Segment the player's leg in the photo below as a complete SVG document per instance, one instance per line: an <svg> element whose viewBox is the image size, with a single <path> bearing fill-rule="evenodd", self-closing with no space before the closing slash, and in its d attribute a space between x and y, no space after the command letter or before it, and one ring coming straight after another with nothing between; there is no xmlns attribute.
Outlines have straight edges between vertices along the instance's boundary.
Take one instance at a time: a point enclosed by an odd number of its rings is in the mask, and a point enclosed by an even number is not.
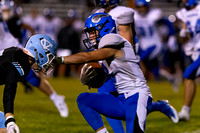
<svg viewBox="0 0 200 133"><path fill-rule="evenodd" d="M118 120L106 117L107 120L112 129L113 129L114 133L125 133L125 131L123 125L122 120ZM104 83L99 89L98 87L98 93L102 93L106 92L110 93L111 92L116 92L116 89L114 84L111 78L108 76L106 81Z"/></svg>
<svg viewBox="0 0 200 133"><path fill-rule="evenodd" d="M145 129L147 112L149 107L151 104L152 98L144 94L138 93L135 94L127 99L126 100L125 111L126 109L126 127L127 133L144 133Z"/></svg>
<svg viewBox="0 0 200 133"><path fill-rule="evenodd" d="M172 122L177 123L179 120L178 115L176 110L173 106L169 104L168 100L161 100L163 101L153 102L152 102L151 106L148 110L148 114L149 113L156 111L159 111L166 115L166 116L172 120Z"/></svg>
<svg viewBox="0 0 200 133"><path fill-rule="evenodd" d="M186 68L185 72L184 73L184 86L185 90L184 99L184 106L183 104L181 111L177 114L179 115L179 119L182 120L186 121L190 119L190 112L193 100L195 96L196 90L195 78L199 75L199 69L198 71L200 64L200 56L199 58Z"/></svg>
<svg viewBox="0 0 200 133"><path fill-rule="evenodd" d="M107 120L109 124L114 132L115 133L125 133L125 131L123 125L122 120L113 119L108 117L106 117Z"/></svg>
<svg viewBox="0 0 200 133"><path fill-rule="evenodd" d="M96 132L99 131L103 131L98 129L103 129L105 132L105 128L103 128L104 126L103 121L100 114L101 114L108 117L121 119L125 119L125 114L121 107L120 103L118 98L109 93L83 93L79 95L77 99L77 102L79 109L84 117L88 123Z"/></svg>
<svg viewBox="0 0 200 133"><path fill-rule="evenodd" d="M196 85L194 80L186 79L184 79L184 85L185 89L184 96L184 103L181 110L178 114L179 115L179 119L182 121L188 121L190 119L190 115L191 107L193 100L195 96L196 90Z"/></svg>
<svg viewBox="0 0 200 133"><path fill-rule="evenodd" d="M32 85L38 88L50 98L54 103L60 113L61 116L63 117L67 117L69 113L67 105L65 102L65 97L57 94L56 92L50 84L45 78L40 75L41 76L36 76L34 72L33 73L32 68L29 74L26 78L26 82L27 81Z"/></svg>

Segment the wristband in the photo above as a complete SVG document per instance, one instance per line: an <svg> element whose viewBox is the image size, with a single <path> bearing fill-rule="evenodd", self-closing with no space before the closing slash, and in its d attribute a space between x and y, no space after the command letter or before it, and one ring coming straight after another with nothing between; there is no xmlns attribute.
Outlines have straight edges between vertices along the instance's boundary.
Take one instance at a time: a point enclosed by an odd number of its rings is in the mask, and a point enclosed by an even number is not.
<svg viewBox="0 0 200 133"><path fill-rule="evenodd" d="M61 63L64 64L64 58L65 57L61 56Z"/></svg>
<svg viewBox="0 0 200 133"><path fill-rule="evenodd" d="M186 29L181 29L179 35L181 37L186 37L187 36L188 30Z"/></svg>
<svg viewBox="0 0 200 133"><path fill-rule="evenodd" d="M10 122L15 122L15 120L13 116L8 118L7 117L5 124L6 128L8 126L6 125Z"/></svg>

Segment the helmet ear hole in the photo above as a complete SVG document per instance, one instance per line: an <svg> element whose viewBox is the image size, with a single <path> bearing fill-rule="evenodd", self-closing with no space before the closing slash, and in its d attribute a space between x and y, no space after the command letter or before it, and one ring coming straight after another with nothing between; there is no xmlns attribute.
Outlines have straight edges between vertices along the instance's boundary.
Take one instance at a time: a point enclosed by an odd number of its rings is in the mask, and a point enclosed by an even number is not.
<svg viewBox="0 0 200 133"><path fill-rule="evenodd" d="M39 54L40 58L44 58L44 57L40 52Z"/></svg>

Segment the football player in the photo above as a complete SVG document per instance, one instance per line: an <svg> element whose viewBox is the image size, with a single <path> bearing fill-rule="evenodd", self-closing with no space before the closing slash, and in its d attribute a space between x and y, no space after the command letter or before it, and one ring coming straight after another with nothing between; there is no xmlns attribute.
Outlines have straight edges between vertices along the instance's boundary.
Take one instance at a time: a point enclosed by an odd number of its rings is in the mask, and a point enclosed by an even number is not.
<svg viewBox="0 0 200 133"><path fill-rule="evenodd" d="M56 92L45 78L40 77L42 76L38 76L32 71L34 70L30 69L30 73L26 76L25 80L31 84L32 85L38 88L48 96L53 102L57 108L59 112L62 117L67 117L68 115L68 108L65 102L65 100L64 96L58 95ZM1 16L1 12L0 13L0 48L0 53L5 49L11 47L15 47L22 48L22 46L16 38L10 33L6 23ZM1 6L0 5L0 10L1 10Z"/></svg>
<svg viewBox="0 0 200 133"><path fill-rule="evenodd" d="M95 0L95 4L98 8L99 7L101 8L97 10L96 13L101 12L107 13L112 16L116 23L116 27L117 33L126 39L132 44L134 49L135 49L135 41L133 35L132 28L134 20L133 18L134 14L134 10L131 8L118 5L120 4L120 0ZM121 120L119 120L113 119L106 117L114 132L117 133L123 133L124 131L123 125ZM116 90L114 85L112 82L112 81L109 76L108 76L106 81L102 87L98 88L98 92L102 93L103 92L115 92Z"/></svg>
<svg viewBox="0 0 200 133"><path fill-rule="evenodd" d="M172 81L175 81L175 77L171 74L165 70L160 68L158 58L161 53L161 51L163 47L163 45L156 26L157 21L161 19L163 17L162 15L162 11L159 9L151 9L150 7L150 3L145 0L136 0L136 10L134 18L135 18L135 24L136 34L138 38L139 42L139 52L138 52L141 59L141 66L143 71L145 75L148 79L158 79L160 74L161 75L165 77L172 83L175 83Z"/></svg>
<svg viewBox="0 0 200 133"><path fill-rule="evenodd" d="M184 48L186 56L191 56L193 62L188 66L184 72L184 84L185 92L184 99L184 103L181 110L178 114L180 119L186 121L190 119L190 113L192 104L196 91L196 86L195 79L200 76L199 65L200 67L200 48L200 29L199 31L200 23L200 4L199 6L197 0L183 0L183 3L185 7L176 12L176 16L183 22L182 28L179 35L186 43Z"/></svg>
<svg viewBox="0 0 200 133"><path fill-rule="evenodd" d="M51 68L50 64L55 57L56 46L55 43L49 36L41 34L38 34L31 37L30 38L26 44L25 48L23 50L19 48L15 47L11 47L4 50L3 51L0 57L0 85L5 85L4 89L3 102L4 111L6 120L5 124L7 128L7 132L9 133L14 132L19 133L19 129L17 125L15 123L14 114L13 112L15 95L16 93L17 83L25 78L29 73L31 68L36 72L41 71L46 74L48 73Z"/></svg>
<svg viewBox="0 0 200 133"><path fill-rule="evenodd" d="M109 14L103 13L95 13L86 19L84 30L88 37L84 42L85 46L90 49L93 48L98 49L90 52L81 52L70 56L60 57L56 58L55 62L59 63L70 64L75 64L91 62L96 61L102 61L108 72L114 82L117 92L115 96L110 93L83 93L78 96L77 102L79 109L86 120L95 131L99 133L104 133L108 132L102 121L100 114L112 118L122 120L126 120L126 128L127 132L144 132L145 130L146 117L148 112L148 110L151 106L152 98L149 87L147 86L146 81L142 72L139 65L139 59L136 55L130 42L125 39L118 34L117 35L115 22Z"/></svg>
<svg viewBox="0 0 200 133"><path fill-rule="evenodd" d="M116 25L117 33L119 34L130 42L131 42L134 47L134 44L135 40L133 40L132 28L134 20L134 10L130 8L117 5L119 4L119 0L105 0L99 1L101 0L95 0L95 4L100 7L103 8L96 11L97 12L105 12L112 16L116 23ZM172 116L177 117L176 112L169 104L167 100L163 101L153 102L151 107L151 111L149 109L149 112L155 111L160 111L169 117L173 122L177 123L177 119L174 121L173 117L170 116ZM117 91L116 90L116 89L110 76L107 76L107 80L106 81L98 90L99 93L103 93L108 92L112 94ZM123 133L124 131L123 125L121 120L112 119L107 117L106 117L114 132L117 133ZM81 77L82 76L86 74L81 73ZM88 70L83 67L82 69L85 69L86 71ZM171 110L172 111L167 111L167 110Z"/></svg>

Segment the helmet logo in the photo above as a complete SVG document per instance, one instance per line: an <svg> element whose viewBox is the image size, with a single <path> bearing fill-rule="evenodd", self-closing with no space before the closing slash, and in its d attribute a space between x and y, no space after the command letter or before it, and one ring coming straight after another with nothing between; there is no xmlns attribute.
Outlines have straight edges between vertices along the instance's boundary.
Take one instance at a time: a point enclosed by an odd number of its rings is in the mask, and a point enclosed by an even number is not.
<svg viewBox="0 0 200 133"><path fill-rule="evenodd" d="M54 44L52 44L47 40L44 38L41 39L41 44L43 48L43 49L47 50L45 49L49 49L50 46L52 49L53 45Z"/></svg>
<svg viewBox="0 0 200 133"><path fill-rule="evenodd" d="M101 19L103 17L109 16L104 14L100 14L98 15L97 15L93 17L92 16L91 22L94 23L98 23Z"/></svg>

